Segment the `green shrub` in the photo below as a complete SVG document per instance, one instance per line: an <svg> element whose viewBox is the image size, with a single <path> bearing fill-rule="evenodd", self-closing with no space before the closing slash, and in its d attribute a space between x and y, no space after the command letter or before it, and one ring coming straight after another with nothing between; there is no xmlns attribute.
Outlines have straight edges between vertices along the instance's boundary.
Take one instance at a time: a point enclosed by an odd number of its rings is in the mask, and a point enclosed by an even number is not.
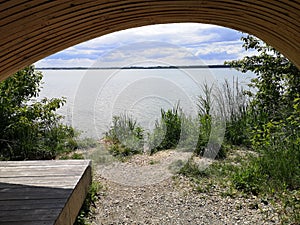
<svg viewBox="0 0 300 225"><path fill-rule="evenodd" d="M179 174L181 174L194 179L201 179L203 177L207 177L208 175L207 170L200 170L196 164L191 160L191 159L187 161L181 169L180 168Z"/></svg>
<svg viewBox="0 0 300 225"><path fill-rule="evenodd" d="M199 119L200 123L198 139L197 145L195 151L196 154L200 156L203 156L205 151L206 151L208 143L210 138L211 128L211 116L209 115L199 115Z"/></svg>
<svg viewBox="0 0 300 225"><path fill-rule="evenodd" d="M6 160L42 159L53 159L58 154L65 151L70 151L77 148L74 129L68 126L61 124L61 116L56 113L56 110L63 106L66 100L63 98L59 99L57 98L49 99L45 98L39 101L35 99L39 94L41 87L42 74L35 70L33 66L29 66L18 72L0 83L0 158Z"/></svg>
<svg viewBox="0 0 300 225"><path fill-rule="evenodd" d="M261 167L261 173L266 174L268 178L268 185L275 189L280 189L284 190L286 188L293 190L294 189L300 188L300 153L299 138L300 140L299 132L294 133L294 129L290 131L287 126L280 123L273 123L269 122L264 128L263 132L259 136L259 133L257 134L259 137L256 136L254 144L255 149L260 152L261 157L257 160Z"/></svg>
<svg viewBox="0 0 300 225"><path fill-rule="evenodd" d="M105 139L110 142L111 142L109 146L109 151L115 156L129 156L135 154L142 153L144 144L143 135L143 127L139 126L136 120L129 116L125 114L118 116L114 116L113 119L112 124L109 131L105 133Z"/></svg>
<svg viewBox="0 0 300 225"><path fill-rule="evenodd" d="M155 123L155 127L152 133L148 133L147 142L147 143L149 147L150 153L153 154L162 149L160 146L160 145L164 138L166 131L166 127L165 129L164 123L160 123L160 122L156 120Z"/></svg>
<svg viewBox="0 0 300 225"><path fill-rule="evenodd" d="M260 157L252 160L251 162L259 166L261 174L267 177L266 187L267 191L274 190L286 190L284 189L294 190L300 188L300 144L300 128L298 124L300 109L299 100L295 98L293 110L288 112L290 116L277 121L270 121L262 125L254 134L252 140L252 146L260 155Z"/></svg>
<svg viewBox="0 0 300 225"><path fill-rule="evenodd" d="M252 161L250 161L249 165L245 165L238 170L233 176L232 180L234 185L236 189L240 190L246 193L251 193L255 195L259 195L258 194L265 184L267 177L263 174L261 173L261 169L260 165L256 162Z"/></svg>
<svg viewBox="0 0 300 225"><path fill-rule="evenodd" d="M175 148L179 142L181 133L182 111L179 107L179 103L174 107L166 111L162 109L161 110L161 119L160 123L156 122L152 137L150 137L150 150L151 154L152 154L158 151L162 150ZM161 140L160 143L157 143L158 138L161 138L162 133L163 134L163 138L158 140ZM154 145L157 144L159 145Z"/></svg>

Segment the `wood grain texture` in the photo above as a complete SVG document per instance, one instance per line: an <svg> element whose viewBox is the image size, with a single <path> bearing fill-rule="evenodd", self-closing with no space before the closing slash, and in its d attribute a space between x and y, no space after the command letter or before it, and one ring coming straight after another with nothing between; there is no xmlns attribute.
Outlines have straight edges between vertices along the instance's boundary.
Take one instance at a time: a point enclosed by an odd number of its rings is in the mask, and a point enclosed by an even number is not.
<svg viewBox="0 0 300 225"><path fill-rule="evenodd" d="M69 160L65 161L16 161L0 162L0 224L26 224L31 225L40 224L51 225L55 224L60 225L71 225L73 224L86 196L91 180L91 168L90 161L84 160Z"/></svg>
<svg viewBox="0 0 300 225"><path fill-rule="evenodd" d="M74 45L106 34L124 29L147 25L183 22L193 22L213 24L228 27L255 35L276 48L296 64L300 69L300 0L280 0L276 1L264 0L180 0L105 0L82 0L50 1L45 0L23 1L12 0L0 2L0 80L4 79L18 70L43 58L57 52Z"/></svg>

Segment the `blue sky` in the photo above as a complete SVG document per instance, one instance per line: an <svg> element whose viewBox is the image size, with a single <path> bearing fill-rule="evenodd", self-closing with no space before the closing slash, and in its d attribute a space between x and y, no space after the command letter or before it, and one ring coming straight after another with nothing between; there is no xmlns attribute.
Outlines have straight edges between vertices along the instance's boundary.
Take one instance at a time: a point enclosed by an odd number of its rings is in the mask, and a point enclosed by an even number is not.
<svg viewBox="0 0 300 225"><path fill-rule="evenodd" d="M222 64L226 60L231 60L238 59L248 54L242 47L241 36L245 35L238 31L222 27L212 25L191 23L175 24L155 25L129 29L105 35L69 48L41 60L34 64L38 67L76 67L80 66L85 67L98 66L96 67L115 66L142 65L166 65L188 65L211 64Z"/></svg>

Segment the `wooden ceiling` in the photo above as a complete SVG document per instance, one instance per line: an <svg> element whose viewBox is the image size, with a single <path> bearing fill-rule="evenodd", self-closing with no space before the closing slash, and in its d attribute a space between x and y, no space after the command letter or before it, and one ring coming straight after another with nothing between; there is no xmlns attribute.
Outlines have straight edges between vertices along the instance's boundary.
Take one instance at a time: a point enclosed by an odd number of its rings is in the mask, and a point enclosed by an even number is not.
<svg viewBox="0 0 300 225"><path fill-rule="evenodd" d="M276 48L292 61L300 68L300 0L179 0L66 0L62 1L40 0L14 0L0 1L0 81L22 68L52 54L74 45L112 32L145 25L184 22L194 22L214 24L235 29L255 35Z"/></svg>

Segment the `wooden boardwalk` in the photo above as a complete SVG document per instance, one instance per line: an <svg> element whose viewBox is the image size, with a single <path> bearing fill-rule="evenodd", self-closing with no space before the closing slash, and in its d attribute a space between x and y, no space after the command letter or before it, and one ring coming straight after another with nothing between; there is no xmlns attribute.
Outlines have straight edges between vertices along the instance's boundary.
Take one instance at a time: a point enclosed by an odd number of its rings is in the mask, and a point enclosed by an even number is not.
<svg viewBox="0 0 300 225"><path fill-rule="evenodd" d="M16 161L0 162L0 225L73 225L73 224L86 196L91 180L91 163L87 160L55 160L51 161Z"/></svg>

